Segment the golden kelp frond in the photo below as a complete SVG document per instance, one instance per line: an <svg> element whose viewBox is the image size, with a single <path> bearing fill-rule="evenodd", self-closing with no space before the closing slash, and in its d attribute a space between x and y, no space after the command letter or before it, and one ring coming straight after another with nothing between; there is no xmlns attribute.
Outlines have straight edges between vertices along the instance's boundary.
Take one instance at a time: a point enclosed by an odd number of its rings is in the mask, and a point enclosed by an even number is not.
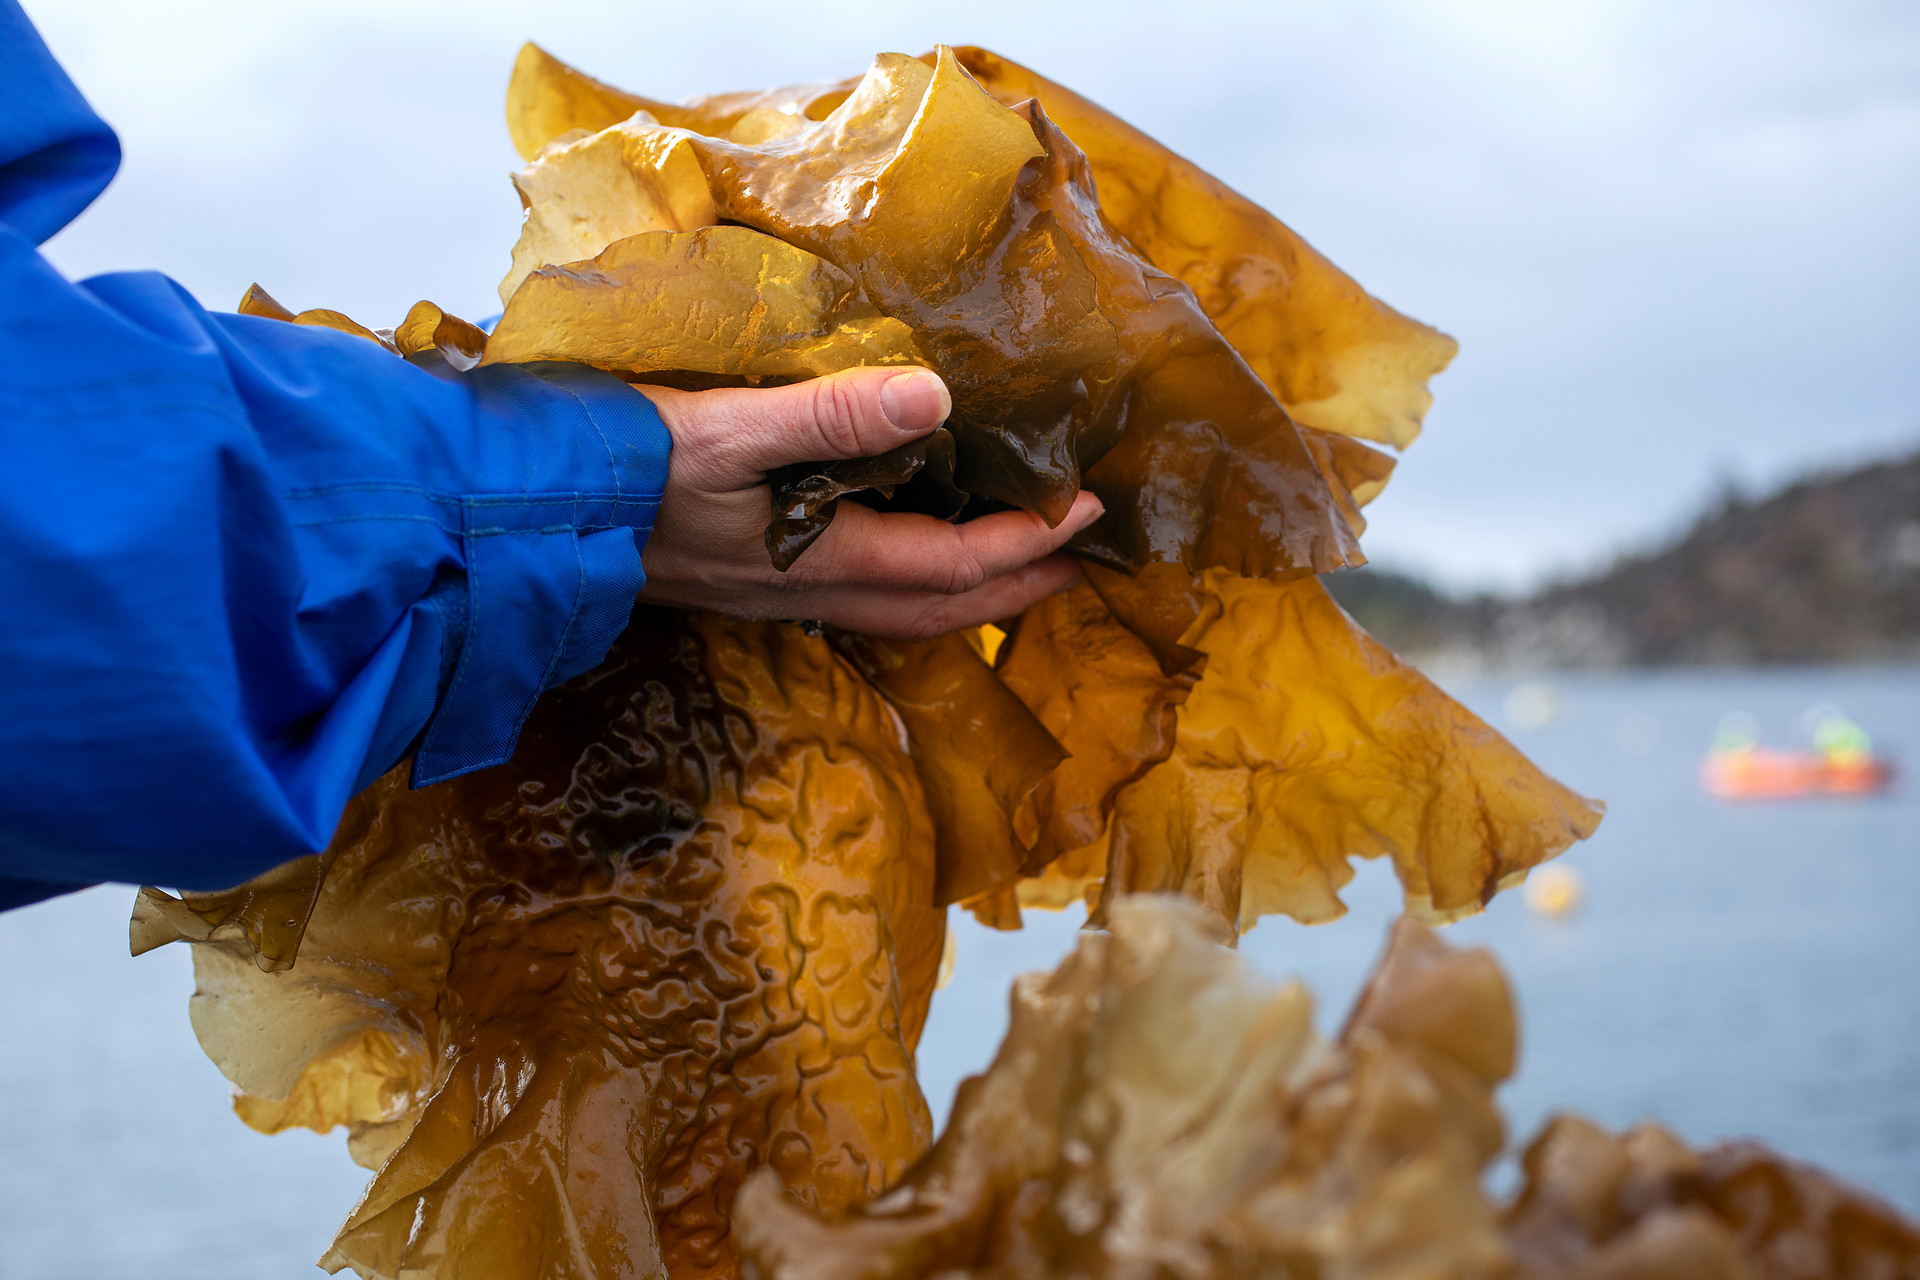
<svg viewBox="0 0 1920 1280"><path fill-rule="evenodd" d="M242 941L258 967L269 972L287 969L293 964L324 875L323 857L318 855L289 862L232 890L210 893L185 893L178 899L153 886L143 887L137 895L130 923L130 953L135 957L173 941L205 942L218 934L232 934Z"/></svg>
<svg viewBox="0 0 1920 1280"><path fill-rule="evenodd" d="M724 137L633 116L609 132L651 139L655 155L692 147L720 215L825 258L849 276L872 306L910 329L917 355L942 374L953 394L957 484L980 499L1026 507L1057 523L1083 484L1101 495L1108 515L1075 545L1084 555L1132 569L1156 560L1254 574L1303 574L1361 562L1341 505L1280 403L1206 318L1189 289L1139 258L1103 221L1083 156L1038 109L1015 112L994 101L948 52L929 65L903 55L882 54L848 96L820 118L762 105L737 118ZM531 172L590 140L577 140L537 161ZM675 305L689 310L709 305L696 291Z"/></svg>
<svg viewBox="0 0 1920 1280"><path fill-rule="evenodd" d="M249 286L236 308L236 313L289 322L295 320L295 313L276 300L256 282Z"/></svg>
<svg viewBox="0 0 1920 1280"><path fill-rule="evenodd" d="M942 952L943 914L933 907L933 837L922 793L888 707L838 656L795 627L643 610L606 665L541 701L512 764L415 792L397 771L361 797L344 823L295 969L261 974L236 939L196 946L195 1027L210 1055L247 1093L237 1107L260 1127L355 1125L356 1155L381 1167L325 1261L370 1276L573 1277L734 1276L727 1216L739 1178L764 1163L831 1212L876 1195L924 1151L932 1134L911 1062Z"/></svg>
<svg viewBox="0 0 1920 1280"><path fill-rule="evenodd" d="M1657 1124L1643 1123L1619 1137L1576 1115L1552 1117L1521 1157L1526 1182L1504 1225L1521 1280L1786 1280L1838 1280L1872 1276L1920 1276L1920 1231L1889 1206L1818 1171L1749 1142L1726 1143L1697 1153Z"/></svg>
<svg viewBox="0 0 1920 1280"><path fill-rule="evenodd" d="M1426 381L1446 367L1458 349L1453 339L1402 315L1371 296L1276 218L1202 170L1085 98L987 50L963 46L955 54L980 82L1009 105L1034 98L1089 158L1104 213L1151 263L1189 285L1209 317L1298 421L1323 430L1404 447L1416 437L1431 399Z"/></svg>
<svg viewBox="0 0 1920 1280"><path fill-rule="evenodd" d="M1146 644L1120 623L1093 587L1082 584L1030 607L1003 651L996 673L1064 748L1068 757L1041 781L1035 793L1040 832L1023 870L1036 876L1062 856L1101 840L1116 794L1173 751L1177 710L1192 683L1165 675Z"/></svg>
<svg viewBox="0 0 1920 1280"><path fill-rule="evenodd" d="M717 222L714 204L697 159L682 139L648 126L652 120L644 115L587 136L558 138L513 179L525 212L521 235L513 250L511 267L498 290L503 305L510 303L522 280L541 266L581 262L595 257L614 242L649 231L691 231Z"/></svg>
<svg viewBox="0 0 1920 1280"><path fill-rule="evenodd" d="M634 379L677 372L745 382L798 380L857 366L916 363L912 334L902 322L882 316L860 296L851 278L820 257L766 234L741 226L711 226L685 233L658 231L617 240L588 262L539 268L515 291L487 346L486 364L552 359L583 362Z"/></svg>
<svg viewBox="0 0 1920 1280"><path fill-rule="evenodd" d="M1212 573L1201 582L1201 612L1180 642L1206 655L1205 673L1179 712L1179 738L1173 756L1120 794L1113 821L1107 894L1180 889L1211 905L1242 931L1264 914L1282 912L1306 923L1332 919L1344 911L1337 892L1353 875L1348 858L1390 856L1412 913L1443 920L1479 911L1494 893L1598 827L1601 808L1548 778L1494 731L1359 629L1315 580L1277 584Z"/></svg>
<svg viewBox="0 0 1920 1280"><path fill-rule="evenodd" d="M426 355L436 355L458 372L466 372L480 364L489 344L487 333L425 299L414 304L398 328L391 330L372 330L335 310L313 309L296 314L278 302L256 283L251 285L235 310L239 313L301 324L318 325L372 340L393 353L410 359Z"/></svg>
<svg viewBox="0 0 1920 1280"><path fill-rule="evenodd" d="M330 309L316 308L303 311L293 317L292 323L327 328L371 341L398 354L389 334L370 329L343 313Z"/></svg>
<svg viewBox="0 0 1920 1280"><path fill-rule="evenodd" d="M814 249L846 269L880 310L906 321L954 394L959 485L970 492L1060 519L1082 483L1101 495L1108 513L1078 544L1087 554L1132 567L1156 560L1260 574L1320 571L1359 560L1349 532L1291 422L1177 283L1155 271L1107 233L1078 151L1044 116L1005 112L946 54L934 70L889 54L827 119L755 149L696 138L723 214ZM957 223L932 246L906 228L949 206Z"/></svg>
<svg viewBox="0 0 1920 1280"><path fill-rule="evenodd" d="M1326 481L1336 504L1357 537L1365 533L1366 521L1360 509L1382 493L1397 463L1393 457L1344 436L1303 427L1300 434Z"/></svg>
<svg viewBox="0 0 1920 1280"><path fill-rule="evenodd" d="M1469 1029L1512 1040L1512 1007L1498 970L1483 952L1451 952L1415 923L1402 922L1358 1012L1335 1045L1315 1043L1309 996L1296 984L1274 988L1213 940L1207 916L1178 899L1136 898L1113 904L1111 933L1087 935L1055 973L1016 980L1010 1030L987 1073L962 1084L948 1128L932 1151L882 1198L841 1215L795 1202L770 1170L743 1185L735 1211L738 1246L753 1273L768 1280L929 1280L939 1277L1175 1275L1208 1278L1316 1275L1363 1279L1491 1276L1503 1262L1494 1211L1477 1178L1499 1143L1490 1094L1506 1070L1441 1028L1403 1014L1408 1004L1436 999Z"/></svg>
<svg viewBox="0 0 1920 1280"><path fill-rule="evenodd" d="M523 158L531 160L553 139L577 130L593 133L631 117L636 110L644 110L665 125L721 137L731 136L748 116L763 121L770 115L819 121L845 98L859 79L802 84L766 90L706 95L684 104L660 102L614 88L577 71L534 44L527 43L517 57L507 92L506 114L511 140Z"/></svg>
<svg viewBox="0 0 1920 1280"><path fill-rule="evenodd" d="M436 353L458 372L467 372L480 363L488 345L488 336L475 325L445 312L435 304L422 300L411 308L402 323L394 332L393 341L400 354L407 357Z"/></svg>
<svg viewBox="0 0 1920 1280"><path fill-rule="evenodd" d="M830 633L834 645L886 699L900 717L933 822L938 859L932 900L939 906L1012 886L1031 860L1036 837L1032 796L1035 788L1059 766L1067 753L1040 721L999 679L962 634L921 642L900 642L837 631Z"/></svg>
<svg viewBox="0 0 1920 1280"><path fill-rule="evenodd" d="M531 41L521 47L512 70L506 97L505 115L510 139L522 158L532 162L551 141L572 132L597 133L630 117L636 112L660 105L605 84L565 64Z"/></svg>
<svg viewBox="0 0 1920 1280"><path fill-rule="evenodd" d="M324 1134L338 1127L347 1127L349 1156L360 1166L377 1172L410 1132L423 1085L424 1056L418 1044L409 1042L406 1054L378 1027L365 1027L356 1034L346 1027L320 1051L303 1059L287 1097L275 1100L240 1091L233 1098L234 1113L253 1130L269 1135L300 1127Z"/></svg>

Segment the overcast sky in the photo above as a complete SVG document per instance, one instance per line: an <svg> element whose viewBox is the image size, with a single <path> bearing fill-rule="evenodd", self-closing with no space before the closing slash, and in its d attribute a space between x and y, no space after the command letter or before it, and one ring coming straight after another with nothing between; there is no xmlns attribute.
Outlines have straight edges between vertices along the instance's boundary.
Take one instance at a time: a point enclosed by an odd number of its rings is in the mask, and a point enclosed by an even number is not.
<svg viewBox="0 0 1920 1280"><path fill-rule="evenodd" d="M1095 98L1267 205L1382 298L1460 338L1462 355L1436 383L1436 409L1373 515L1369 554L1461 584L1523 584L1665 536L1725 482L1761 488L1808 469L1920 447L1920 4L1834 0L1366 3L834 3L364 0L25 0L30 15L128 152L119 180L48 252L71 275L145 267L169 272L210 306L229 308L255 279L292 307L331 306L389 326L423 296L471 317L488 313L519 222L500 98L516 48L529 37L599 77L656 98L854 74L879 50L920 51L937 41L985 44Z"/></svg>

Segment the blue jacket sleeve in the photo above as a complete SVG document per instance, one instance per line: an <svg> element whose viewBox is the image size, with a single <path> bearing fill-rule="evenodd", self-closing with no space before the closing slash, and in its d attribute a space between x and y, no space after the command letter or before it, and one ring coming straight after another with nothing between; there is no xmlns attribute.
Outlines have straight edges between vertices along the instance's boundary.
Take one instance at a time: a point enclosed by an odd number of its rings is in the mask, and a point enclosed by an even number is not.
<svg viewBox="0 0 1920 1280"><path fill-rule="evenodd" d="M411 752L416 786L507 760L521 724L540 692L597 664L625 624L643 579L639 553L664 487L669 440L649 401L613 377L574 365L484 367L465 375L413 366L364 338L262 318L208 313L171 280L143 272L67 282L36 249L106 186L119 148L48 54L13 0L0 0L0 907L102 879L222 888L325 845L349 797Z"/></svg>

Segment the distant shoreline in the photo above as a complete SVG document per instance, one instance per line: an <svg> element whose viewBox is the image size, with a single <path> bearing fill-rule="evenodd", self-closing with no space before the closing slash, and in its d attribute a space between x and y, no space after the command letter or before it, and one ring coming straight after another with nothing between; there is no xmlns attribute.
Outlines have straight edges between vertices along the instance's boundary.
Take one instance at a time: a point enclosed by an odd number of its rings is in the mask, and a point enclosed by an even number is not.
<svg viewBox="0 0 1920 1280"><path fill-rule="evenodd" d="M1920 665L1920 453L1843 472L1810 476L1756 501L1729 494L1680 537L1653 551L1623 556L1600 572L1521 596L1448 594L1414 575L1373 567L1325 575L1323 582L1363 627L1423 669L1454 673L1772 667L1803 665Z"/></svg>

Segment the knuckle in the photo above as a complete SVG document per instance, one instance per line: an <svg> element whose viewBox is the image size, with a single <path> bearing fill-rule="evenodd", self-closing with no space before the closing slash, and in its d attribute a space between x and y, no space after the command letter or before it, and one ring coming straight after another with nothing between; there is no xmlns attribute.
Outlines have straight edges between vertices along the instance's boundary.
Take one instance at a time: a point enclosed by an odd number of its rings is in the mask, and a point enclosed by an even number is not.
<svg viewBox="0 0 1920 1280"><path fill-rule="evenodd" d="M697 460L703 474L709 477L743 478L760 473L761 468L754 456L753 422L734 401L722 396L703 402L699 412L688 416L688 430L684 441L676 439L676 443L691 461Z"/></svg>
<svg viewBox="0 0 1920 1280"><path fill-rule="evenodd" d="M812 381L808 407L813 426L829 456L860 456L863 419L863 408L857 387L849 379L829 376Z"/></svg>
<svg viewBox="0 0 1920 1280"><path fill-rule="evenodd" d="M947 595L959 595L975 590L987 581L989 571L972 550L962 546L942 565L939 571L935 589Z"/></svg>

